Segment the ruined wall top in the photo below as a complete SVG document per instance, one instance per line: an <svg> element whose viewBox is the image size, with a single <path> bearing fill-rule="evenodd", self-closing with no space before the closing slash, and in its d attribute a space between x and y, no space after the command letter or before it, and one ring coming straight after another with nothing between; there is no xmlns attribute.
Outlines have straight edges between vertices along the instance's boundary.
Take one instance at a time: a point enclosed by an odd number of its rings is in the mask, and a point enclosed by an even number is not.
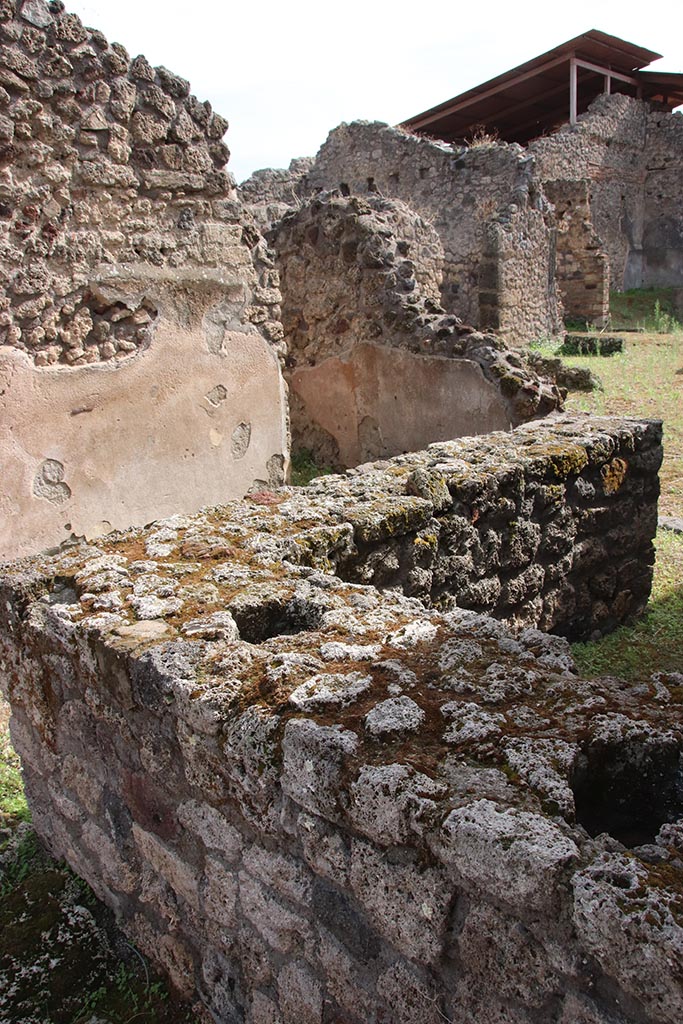
<svg viewBox="0 0 683 1024"><path fill-rule="evenodd" d="M285 173L299 196L332 189L364 197L374 194L404 202L433 226L443 243L444 257L441 302L445 310L482 329L498 329L513 343L556 334L561 324L552 268L552 213L535 176L533 158L519 145L489 141L456 150L449 144L423 138L379 122L359 121L340 125L330 133L310 168L302 174L298 166ZM255 215L277 220L278 211L269 177L253 178L242 186L242 194Z"/></svg>
<svg viewBox="0 0 683 1024"><path fill-rule="evenodd" d="M214 267L219 280L224 268L245 263L235 255L245 244L253 251L260 243L235 196L231 177L224 170L229 154L222 140L228 122L190 93L189 82L162 67L153 68L142 55L132 59L119 43L109 44L102 33L87 28L60 3L27 0L23 3L3 2L0 13L0 343L26 351L37 366L74 365L125 358L146 342L158 310L142 296L130 307L93 287L98 278L120 277L135 267L145 267L146 277L181 268ZM250 318L252 323L277 322L277 299L265 281L258 313ZM245 280L254 269L240 271Z"/></svg>
<svg viewBox="0 0 683 1024"><path fill-rule="evenodd" d="M565 178L571 180L591 177L591 168L604 165L621 169L625 160L636 172L646 140L646 130L650 104L621 94L599 96L590 106L588 111L579 117L575 125L565 124L554 132L530 143L527 150L535 159L542 179Z"/></svg>
<svg viewBox="0 0 683 1024"><path fill-rule="evenodd" d="M480 366L485 377L499 388L513 425L558 409L562 403L558 390L536 376L516 353L511 352L495 337L462 324L459 318L445 312L439 301L443 262L443 247L436 230L405 203L374 194L343 196L337 191L319 193L285 216L270 236L278 255L283 289L283 325L288 343L287 368L316 364L326 357L342 355L358 344L371 343L413 351L425 355L471 360ZM478 429L473 421L467 433Z"/></svg>
<svg viewBox="0 0 683 1024"><path fill-rule="evenodd" d="M190 83L163 67L152 68L144 56L131 57L120 43L109 44L102 32L84 27L77 15L66 13L62 3L36 0L15 3L5 0L0 11L2 46L0 52L3 107L24 126L18 132L5 124L3 156L22 157L41 167L39 139L42 131L61 142L60 157L80 163L75 180L87 184L173 189L221 193L229 190L230 183L222 172L230 153L221 142L229 124L212 110L209 102L200 102L190 92ZM37 109L37 101L50 105L49 112Z"/></svg>
<svg viewBox="0 0 683 1024"><path fill-rule="evenodd" d="M442 161L443 167L458 170L488 170L491 174L500 175L505 171L514 176L520 164L524 164L528 158L523 148L517 144L500 143L493 140L466 147L454 148L451 144L416 135L401 128L396 128L384 123L359 120L341 124L330 132L307 176L312 187L323 185L331 171L331 163L336 169L337 151L344 150L349 156L356 150L360 153L373 146L372 155L377 159L380 155L378 147L390 146L400 149L405 160L422 160L424 174L407 167L404 171L417 179L412 183L425 193L436 184L435 162ZM360 181L360 174L357 181L349 180L349 186L368 187L367 177ZM352 172L361 170L349 159L348 166ZM425 182L421 187L417 186L418 181ZM498 187L500 182L496 181L494 187Z"/></svg>
<svg viewBox="0 0 683 1024"><path fill-rule="evenodd" d="M238 194L250 211L259 227L264 233L268 231L292 209L297 207L308 193L307 175L314 163L314 157L293 158L288 168L274 169L268 168L257 170L239 186Z"/></svg>

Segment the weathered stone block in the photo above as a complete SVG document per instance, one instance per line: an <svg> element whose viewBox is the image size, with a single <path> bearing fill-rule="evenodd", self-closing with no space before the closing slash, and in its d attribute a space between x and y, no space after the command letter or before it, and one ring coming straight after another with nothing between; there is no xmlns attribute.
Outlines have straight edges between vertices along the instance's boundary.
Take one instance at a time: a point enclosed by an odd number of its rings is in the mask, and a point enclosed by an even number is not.
<svg viewBox="0 0 683 1024"><path fill-rule="evenodd" d="M357 737L351 732L339 727L325 727L307 719L290 721L286 727L283 745L282 789L291 799L307 810L331 821L339 820L343 812L345 763L356 753Z"/></svg>
<svg viewBox="0 0 683 1024"><path fill-rule="evenodd" d="M134 840L139 852L139 856L180 896L196 909L199 905L199 878L197 874L176 851L134 823L132 829Z"/></svg>
<svg viewBox="0 0 683 1024"><path fill-rule="evenodd" d="M441 854L446 862L454 865L457 874L467 886L495 893L497 899L510 905L514 912L549 913L555 904L562 876L580 855L577 847L559 828L528 812L509 809L501 813L492 801L481 800L465 808L453 810L444 822Z"/></svg>
<svg viewBox="0 0 683 1024"><path fill-rule="evenodd" d="M213 857L207 857L204 870L205 880L202 886L201 901L203 913L217 922L226 929L234 929L237 924L237 902L238 886L236 876L228 870L223 862Z"/></svg>
<svg viewBox="0 0 683 1024"><path fill-rule="evenodd" d="M241 853L243 842L241 834L219 811L208 805L192 799L178 806L178 819L182 826L200 837L207 849L217 851L220 855L222 860L229 862L237 861Z"/></svg>
<svg viewBox="0 0 683 1024"><path fill-rule="evenodd" d="M310 934L311 926L307 918L295 912L291 906L286 906L281 902L261 883L245 872L239 874L239 903L241 910L267 944L280 953L289 954L301 949L305 940Z"/></svg>
<svg viewBox="0 0 683 1024"><path fill-rule="evenodd" d="M321 985L304 964L289 963L278 974L278 985L279 1003L284 1024L321 1024L323 1017L323 994Z"/></svg>
<svg viewBox="0 0 683 1024"><path fill-rule="evenodd" d="M454 896L443 868L429 867L410 861L393 863L371 845L360 840L352 841L350 876L351 889L377 931L391 942L407 957L428 964L435 964L442 954L446 926Z"/></svg>
<svg viewBox="0 0 683 1024"><path fill-rule="evenodd" d="M350 803L348 816L356 829L380 845L387 845L408 843L414 835L422 835L434 824L437 808L435 800L443 791L439 783L405 765L393 764L388 766L364 767L350 788Z"/></svg>

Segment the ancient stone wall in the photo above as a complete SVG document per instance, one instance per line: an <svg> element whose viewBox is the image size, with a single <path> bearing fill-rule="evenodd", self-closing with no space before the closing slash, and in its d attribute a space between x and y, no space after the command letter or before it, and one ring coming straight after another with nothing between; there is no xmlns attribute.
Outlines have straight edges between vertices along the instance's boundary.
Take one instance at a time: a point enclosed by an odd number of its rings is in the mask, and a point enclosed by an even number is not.
<svg viewBox="0 0 683 1024"><path fill-rule="evenodd" d="M397 593L351 583L328 573L354 546L367 564L391 561L384 539L401 535L427 553L435 548L430 533L452 534L453 509L475 528L483 518L512 516L516 484L537 485L533 500L552 522L559 489L587 522L608 519L642 489L640 509L650 508L659 453L656 425L586 420L547 426L541 440L527 428L461 447L456 443L308 489L255 493L249 501L155 524L15 568L0 581L0 665L12 708L12 736L22 758L35 828L119 915L133 941L166 970L182 992L197 991L220 1024L322 1024L327 1021L451 1024L678 1024L682 1010L683 924L680 907L683 719L679 676L662 676L632 685L610 678L587 682L577 677L565 642L528 628L514 636L502 623L461 610L441 614ZM593 564L593 577L609 575L621 552L617 544ZM519 521L519 544L499 549L516 558L530 538ZM602 491L600 517L587 506L591 491ZM488 529L486 558L494 566L496 546Z"/></svg>
<svg viewBox="0 0 683 1024"><path fill-rule="evenodd" d="M450 146L423 139L379 123L357 122L335 128L323 145L305 179L307 190L342 188L360 196L376 193L405 202L434 228L441 239L445 255L441 299L445 309L479 328L499 328L507 340L514 344L557 333L561 325L553 274L554 251L553 216L541 192L534 183L531 161L519 146L488 144L454 152Z"/></svg>
<svg viewBox="0 0 683 1024"><path fill-rule="evenodd" d="M643 187L645 179L645 155L649 104L622 95L600 96L574 126L566 125L555 132L531 143L528 148L535 161L539 177L542 181L573 182L584 180L590 183L590 198L593 226L609 259L611 286L617 290L632 286L629 265L631 251L641 249L643 233Z"/></svg>
<svg viewBox="0 0 683 1024"><path fill-rule="evenodd" d="M565 181L543 181L544 191L554 206L557 219L557 255L556 274L566 320L575 319L603 327L609 321L609 261L592 223L588 181Z"/></svg>
<svg viewBox="0 0 683 1024"><path fill-rule="evenodd" d="M320 477L309 491L332 508L341 508L354 526L354 544L350 550L340 549L333 559L336 574L349 581L396 589L441 607L460 606L494 615L516 625L531 625L580 640L610 632L619 623L643 612L651 587L658 484L655 474L661 460L661 428L655 423L635 426L629 422L564 418L525 425L513 431L431 445L426 452L405 455L342 477Z"/></svg>
<svg viewBox="0 0 683 1024"><path fill-rule="evenodd" d="M507 344L524 345L537 340L557 336L563 329L560 295L555 272L556 258L556 234L553 215L549 212L545 197L538 202L546 209L544 217L522 215L514 202L507 211L500 212L486 224L479 273L479 323L483 329L497 331Z"/></svg>
<svg viewBox="0 0 683 1024"><path fill-rule="evenodd" d="M642 242L642 266L638 267L638 253L632 256L632 277L643 287L681 287L683 283L683 176L681 169L683 162L683 115L650 111L647 123L646 167L647 173L644 189L643 235Z"/></svg>
<svg viewBox="0 0 683 1024"><path fill-rule="evenodd" d="M657 110L646 102L619 94L599 97L574 126L566 125L524 148L490 142L461 150L376 123L343 124L332 132L314 160L293 161L288 170L259 172L241 186L244 199L264 230L273 225L314 190L340 188L362 196L372 192L402 200L432 224L442 240L445 255L441 299L445 308L479 327L499 330L513 344L555 334L560 328L561 299L567 303L566 316L602 325L608 314L608 291L633 287L680 286L683 276L683 226L680 166L683 149L683 117ZM544 197L550 192L560 221L557 225Z"/></svg>
<svg viewBox="0 0 683 1024"><path fill-rule="evenodd" d="M560 407L560 393L544 382L497 339L461 326L457 318L444 312L438 301L444 253L437 233L405 204L375 195L344 197L338 193L321 193L284 218L271 235L281 275L293 446L309 449L320 464L348 467L365 461L421 448L432 441L507 428Z"/></svg>
<svg viewBox="0 0 683 1024"><path fill-rule="evenodd" d="M313 163L313 158L296 158L291 161L288 169L266 169L258 170L248 179L239 186L238 193L245 206L249 209L261 231L265 234L273 228L288 212L299 207L307 197L306 176Z"/></svg>
<svg viewBox="0 0 683 1024"><path fill-rule="evenodd" d="M278 359L282 337L277 274L265 245L236 196L232 180L223 170L229 154L222 140L228 123L190 93L189 83L163 68L156 68L84 26L59 3L6 1L0 12L0 470L5 485L0 503L0 560L58 542L73 533L87 535L243 494L255 479L281 483L287 451L286 413Z"/></svg>
<svg viewBox="0 0 683 1024"><path fill-rule="evenodd" d="M616 290L656 286L679 286L683 280L683 217L681 213L682 191L680 168L683 151L683 118L680 114L657 111L650 104L621 95L599 97L573 127L568 124L551 135L532 142L528 148L536 163L540 180L553 183L554 196L572 194L572 182L584 181L588 184L593 228L609 260L610 285ZM579 257L585 247L577 237Z"/></svg>

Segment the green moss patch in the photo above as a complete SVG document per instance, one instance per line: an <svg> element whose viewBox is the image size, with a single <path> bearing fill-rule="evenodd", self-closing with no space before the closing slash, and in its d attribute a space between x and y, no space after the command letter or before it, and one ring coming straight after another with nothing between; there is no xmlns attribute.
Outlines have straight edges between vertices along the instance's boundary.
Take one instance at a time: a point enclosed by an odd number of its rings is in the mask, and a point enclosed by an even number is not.
<svg viewBox="0 0 683 1024"><path fill-rule="evenodd" d="M97 1018L110 1024L187 1024L199 1020L188 1006L173 998L164 982L152 974L145 960L116 929L111 913L96 899L91 890L64 865L55 863L44 850L34 832L25 825L5 850L0 865L0 1022L28 1024L83 1024Z"/></svg>

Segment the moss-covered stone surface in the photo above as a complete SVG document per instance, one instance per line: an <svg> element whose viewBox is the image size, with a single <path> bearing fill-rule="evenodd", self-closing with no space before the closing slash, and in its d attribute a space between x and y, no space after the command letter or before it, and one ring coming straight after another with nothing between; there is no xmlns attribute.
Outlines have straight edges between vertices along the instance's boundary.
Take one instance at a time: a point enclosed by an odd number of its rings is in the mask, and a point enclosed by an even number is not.
<svg viewBox="0 0 683 1024"><path fill-rule="evenodd" d="M55 862L45 850L30 825L20 825L4 843L0 855L0 1020L5 1024L92 1024L96 1021L124 1024L134 1020L144 1024L199 1024L203 1015L170 994L166 983L117 929L111 911L98 901L85 882L76 876L64 862Z"/></svg>

